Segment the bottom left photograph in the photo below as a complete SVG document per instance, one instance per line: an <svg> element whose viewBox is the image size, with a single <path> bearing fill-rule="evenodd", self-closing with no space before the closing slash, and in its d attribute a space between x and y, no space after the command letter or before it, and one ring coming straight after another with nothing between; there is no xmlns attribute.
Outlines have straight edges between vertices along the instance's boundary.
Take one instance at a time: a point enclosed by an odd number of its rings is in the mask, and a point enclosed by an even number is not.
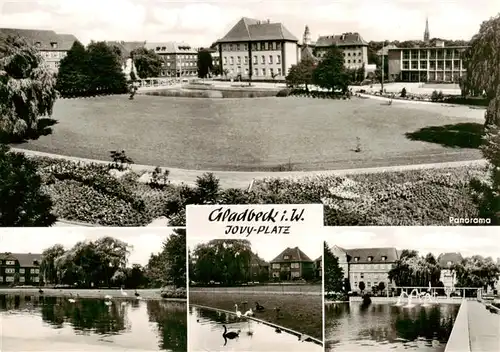
<svg viewBox="0 0 500 352"><path fill-rule="evenodd" d="M3 229L0 243L0 351L187 351L186 239L186 233L184 228L115 228L54 228L50 229Z"/></svg>

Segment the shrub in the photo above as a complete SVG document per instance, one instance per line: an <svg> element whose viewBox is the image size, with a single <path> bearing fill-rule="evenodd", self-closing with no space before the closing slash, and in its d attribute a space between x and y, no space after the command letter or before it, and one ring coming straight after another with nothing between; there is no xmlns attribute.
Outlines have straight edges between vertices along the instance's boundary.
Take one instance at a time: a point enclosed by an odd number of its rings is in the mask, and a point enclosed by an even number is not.
<svg viewBox="0 0 500 352"><path fill-rule="evenodd" d="M152 173L151 176L150 180L148 181L148 185L153 188L161 189L165 188L168 183L169 183L168 179L170 172L168 169L163 170L159 167L156 167Z"/></svg>
<svg viewBox="0 0 500 352"><path fill-rule="evenodd" d="M187 295L186 288L180 287L182 288L174 288L168 287L170 288L162 288L161 292L160 294L162 298L167 299L186 299Z"/></svg>
<svg viewBox="0 0 500 352"><path fill-rule="evenodd" d="M34 226L49 226L55 223L56 217L52 212L53 203L50 197L42 191L42 179L37 172L37 165L22 154L10 152L8 147L0 144L0 226L5 227Z"/></svg>
<svg viewBox="0 0 500 352"><path fill-rule="evenodd" d="M406 98L407 94L406 88L403 87L400 94L400 97L405 98Z"/></svg>

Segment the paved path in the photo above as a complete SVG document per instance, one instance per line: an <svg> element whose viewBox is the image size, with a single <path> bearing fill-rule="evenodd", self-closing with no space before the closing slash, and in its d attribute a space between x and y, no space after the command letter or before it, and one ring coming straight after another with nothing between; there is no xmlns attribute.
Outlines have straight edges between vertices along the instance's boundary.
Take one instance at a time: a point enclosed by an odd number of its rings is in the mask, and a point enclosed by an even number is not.
<svg viewBox="0 0 500 352"><path fill-rule="evenodd" d="M470 301L468 304L468 314L471 352L496 352L500 351L500 315L491 313L486 309L484 305L476 301Z"/></svg>
<svg viewBox="0 0 500 352"><path fill-rule="evenodd" d="M220 179L221 186L225 188L248 188L251 182L255 180L269 178L292 178L296 179L305 177L318 176L331 176L335 175L339 176L359 174L366 174L384 172L394 172L412 170L459 167L464 166L476 166L485 165L486 161L482 159L480 160L457 161L437 163L393 166L387 166L339 170L280 172L253 172L219 171L187 170L166 167L170 172L169 178L172 183L177 184L183 183L191 185L195 183L196 178L207 172L211 172ZM90 163L109 164L109 161L104 161L52 154L16 148L10 148L14 151L23 153L29 156L38 156L69 160L76 162ZM153 166L133 164L130 167L135 171L151 171L156 168ZM452 157L452 152L448 154Z"/></svg>

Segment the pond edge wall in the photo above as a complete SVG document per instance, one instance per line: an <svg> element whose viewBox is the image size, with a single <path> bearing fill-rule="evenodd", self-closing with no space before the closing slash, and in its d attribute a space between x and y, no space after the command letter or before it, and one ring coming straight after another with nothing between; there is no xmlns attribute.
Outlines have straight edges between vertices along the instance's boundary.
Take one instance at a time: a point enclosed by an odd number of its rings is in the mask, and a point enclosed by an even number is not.
<svg viewBox="0 0 500 352"><path fill-rule="evenodd" d="M445 352L471 352L470 340L470 336L468 316L468 301L463 300L456 318L450 336L446 345Z"/></svg>

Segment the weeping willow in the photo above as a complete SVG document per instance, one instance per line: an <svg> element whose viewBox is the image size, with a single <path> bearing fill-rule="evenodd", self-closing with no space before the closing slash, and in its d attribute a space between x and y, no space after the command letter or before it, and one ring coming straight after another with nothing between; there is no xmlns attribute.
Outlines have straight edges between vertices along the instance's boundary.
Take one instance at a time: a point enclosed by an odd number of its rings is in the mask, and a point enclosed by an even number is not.
<svg viewBox="0 0 500 352"><path fill-rule="evenodd" d="M467 93L475 95L484 93L490 102L486 114L485 126L500 126L500 14L495 17L483 22L480 27L480 31L472 39L469 47L466 51L464 57L464 61L466 68L466 77L464 86Z"/></svg>
<svg viewBox="0 0 500 352"><path fill-rule="evenodd" d="M44 62L39 52L19 37L0 36L0 132L11 135L20 136L31 130L36 130L39 117L51 115L54 103L57 98L55 74L51 72Z"/></svg>

